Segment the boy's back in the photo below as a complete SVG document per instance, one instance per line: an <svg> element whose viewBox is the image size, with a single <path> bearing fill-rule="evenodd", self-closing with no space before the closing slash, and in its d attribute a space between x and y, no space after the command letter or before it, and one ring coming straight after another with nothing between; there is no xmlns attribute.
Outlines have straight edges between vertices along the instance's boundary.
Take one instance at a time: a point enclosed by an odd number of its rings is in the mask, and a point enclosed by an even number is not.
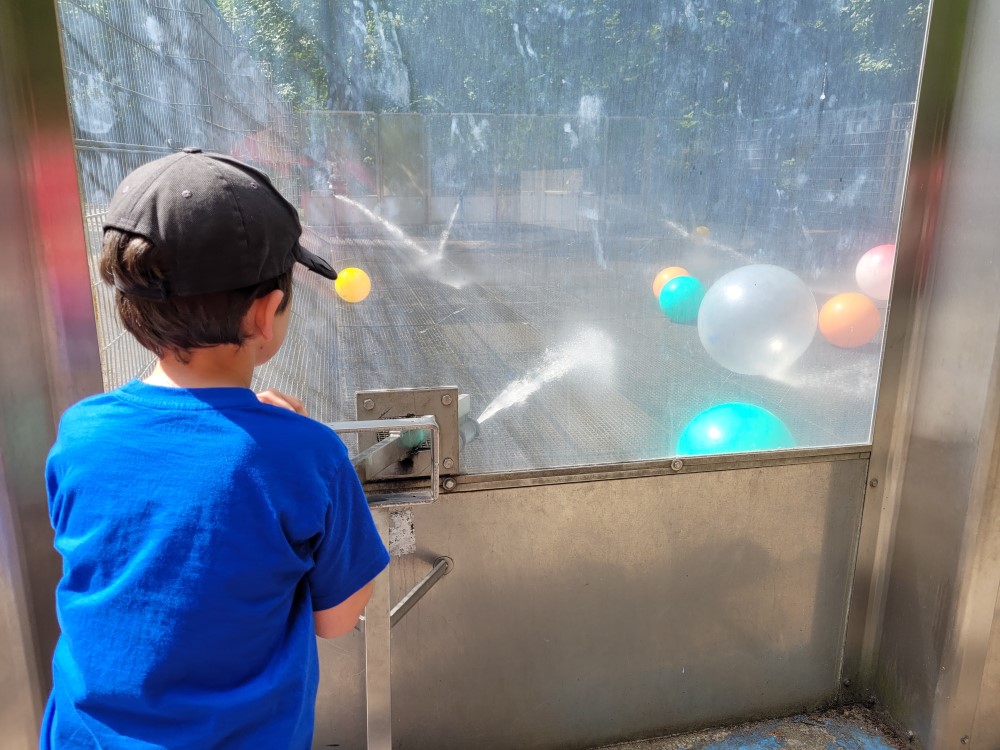
<svg viewBox="0 0 1000 750"><path fill-rule="evenodd" d="M343 443L329 428L285 409L260 403L252 391L242 388L165 388L135 381L118 390L83 401L65 413L46 471L57 547L64 559L64 576L56 593L62 633L54 661L55 687L46 712L41 745L55 747L309 747L318 675L312 613L338 604L371 580L388 562Z"/></svg>
<svg viewBox="0 0 1000 750"><path fill-rule="evenodd" d="M158 360L146 379L83 401L66 412L48 462L46 478L56 547L63 557L63 574L55 595L62 633L53 660L53 686L40 735L42 748L307 748L311 744L318 666L315 638L349 634L370 597L373 579L389 562L342 441L324 425L310 421L297 398L271 391L256 395L250 389L254 370L278 353L291 323L293 266L300 266L334 281L338 274L327 261L301 246L298 213L260 171L226 156L191 148L145 163L125 177L108 206L98 267L102 278L114 286L116 310L124 326Z"/></svg>
<svg viewBox="0 0 1000 750"><path fill-rule="evenodd" d="M312 612L338 604L371 580L387 563L343 443L325 426L289 411L260 403L252 391L239 388L167 389L135 381L118 390L83 401L65 413L48 465L52 520L66 573L56 592L63 634L55 655L56 687L46 713L43 742L54 747L113 747L126 736L130 747L309 747L318 674Z"/></svg>

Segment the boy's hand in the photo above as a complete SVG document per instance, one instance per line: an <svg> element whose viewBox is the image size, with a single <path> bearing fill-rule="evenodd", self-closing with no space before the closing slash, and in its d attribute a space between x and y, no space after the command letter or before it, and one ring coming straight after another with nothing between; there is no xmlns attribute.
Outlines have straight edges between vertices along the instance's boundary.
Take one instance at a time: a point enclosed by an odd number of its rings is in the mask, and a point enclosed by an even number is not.
<svg viewBox="0 0 1000 750"><path fill-rule="evenodd" d="M296 397L282 393L273 389L269 389L257 394L257 399L263 403L288 409L304 416L308 416L306 409L302 401Z"/></svg>

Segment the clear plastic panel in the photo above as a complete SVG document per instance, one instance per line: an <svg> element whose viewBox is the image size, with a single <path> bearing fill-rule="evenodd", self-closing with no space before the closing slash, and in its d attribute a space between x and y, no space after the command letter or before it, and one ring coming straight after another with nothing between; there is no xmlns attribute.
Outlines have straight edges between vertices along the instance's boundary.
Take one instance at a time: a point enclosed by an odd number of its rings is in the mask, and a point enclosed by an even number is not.
<svg viewBox="0 0 1000 750"><path fill-rule="evenodd" d="M321 421L353 419L355 390L453 385L470 395L480 435L463 449L464 472L489 472L657 459L690 455L863 444L870 439L897 219L927 5L900 0L794 3L573 2L364 0L350 4L310 0L162 0L59 0L90 251L99 251L102 212L119 179L142 162L190 144L235 155L263 168L301 212L306 244L341 268L359 267L371 278L372 291L362 302L346 302L331 283L299 274L292 333L281 354L258 373L258 384L298 392ZM94 277L106 383L110 388L147 371L153 359L124 333L114 317L112 295ZM656 286L661 270L684 269Z"/></svg>

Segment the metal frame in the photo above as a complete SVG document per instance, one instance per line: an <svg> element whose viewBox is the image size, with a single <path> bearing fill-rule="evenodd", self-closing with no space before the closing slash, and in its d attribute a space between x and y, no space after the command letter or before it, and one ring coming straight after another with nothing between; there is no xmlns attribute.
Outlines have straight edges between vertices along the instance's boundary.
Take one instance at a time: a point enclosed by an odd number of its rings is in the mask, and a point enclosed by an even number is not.
<svg viewBox="0 0 1000 750"><path fill-rule="evenodd" d="M373 478L410 452L400 445L399 432L407 430L428 430L431 434L431 449L428 461L430 468L430 478L429 489L413 491L390 491L377 494L367 492L370 506L384 507L432 502L438 498L441 460L440 453L440 428L434 416L421 417L329 423L329 427L339 433L365 436L380 432L394 433L389 439L376 443L353 458L353 464L363 482ZM398 484L392 484L391 488L398 489Z"/></svg>
<svg viewBox="0 0 1000 750"><path fill-rule="evenodd" d="M998 277L991 241L1000 226L993 198L998 163L996 122L1000 110L990 97L995 87L996 44L1000 39L998 5L983 0L938 5L943 17L932 30L931 42L949 66L934 66L941 88L927 90L951 101L937 124L943 149L923 172L932 192L940 193L940 216L925 217L929 242L915 281L920 290L915 321L908 412L895 428L912 440L889 460L909 466L892 495L904 494L889 533L885 584L892 594L879 602L878 621L872 626L879 689L899 713L915 724L918 740L933 748L995 748L1000 725L993 719L993 737L976 737L977 713L996 706L997 695L982 694L991 628L998 628L994 607L1000 582L1000 500L997 489L1000 454L1000 317L995 306ZM957 322L961 334L950 335Z"/></svg>
<svg viewBox="0 0 1000 750"><path fill-rule="evenodd" d="M439 558L430 573L409 592L395 607L391 606L389 575L382 574L376 578L364 618L365 680L365 698L368 750L392 750L391 695L391 629L451 568L451 558ZM391 491L379 494L368 493L368 497L383 543L389 548L389 511L394 508L430 503L437 499L440 485L441 438L439 425L433 416L331 423L330 428L341 434L356 434L366 439L376 433L389 432L390 438L371 445L353 458L353 464L362 481L376 476L410 453L400 442L400 431L428 429L431 433L430 470L429 488L409 491Z"/></svg>
<svg viewBox="0 0 1000 750"><path fill-rule="evenodd" d="M364 641L366 734L367 750L392 750L391 691L391 612L390 583L388 576L384 574L375 578L371 597L365 611ZM372 511L384 545L389 547L389 510ZM370 618L369 612L379 614Z"/></svg>
<svg viewBox="0 0 1000 750"><path fill-rule="evenodd" d="M0 252L5 264L0 281L0 312L9 323L0 356L0 560L0 664L12 664L0 688L4 707L0 745L24 747L36 744L43 703L51 683L50 660L58 632L53 592L61 564L52 547L43 476L44 461L54 435L57 416L73 401L103 389L81 214L73 210L81 204L54 3L0 3L0 182L2 190Z"/></svg>
<svg viewBox="0 0 1000 750"><path fill-rule="evenodd" d="M865 498L848 620L843 669L846 698L870 697L874 688L874 669L888 585L888 571L899 504L902 473L906 465L906 447L913 415L913 396L928 313L927 273L930 266L941 194L941 169L948 144L949 125L958 83L958 63L962 54L969 0L952 0L948 2L932 1L929 12L910 149L897 242L896 261L874 423L868 486Z"/></svg>
<svg viewBox="0 0 1000 750"><path fill-rule="evenodd" d="M450 554L458 565L453 575L393 631L393 726L396 739L414 748L473 747L495 750L510 748L592 747L742 720L751 715L785 715L836 702L849 587L868 460L864 458L722 471L454 494L413 510L418 554L400 558L393 572L394 591L401 594L423 575L436 554ZM327 660L326 674L345 669L333 690L341 701L352 694L348 657ZM364 747L358 736L327 731L318 741ZM324 708L334 726L355 720L331 700Z"/></svg>
<svg viewBox="0 0 1000 750"><path fill-rule="evenodd" d="M439 471L443 469L445 474L454 474L460 471L460 449L459 424L463 404L468 411L468 396L460 396L456 386L444 386L436 388L411 388L367 390L355 392L356 420L378 420L403 419L416 415L434 418L439 429ZM424 452L420 451L413 454L412 466L400 467L398 472L403 478L429 475L431 470ZM384 433L387 428L382 430L366 430L358 436L358 450L364 451L375 446L378 442L380 432Z"/></svg>
<svg viewBox="0 0 1000 750"><path fill-rule="evenodd" d="M40 196L48 196L65 216L67 207L80 204L54 3L5 3L0 9L0 74L5 75L0 101L11 109L12 143L2 143L5 168L13 167L25 202L17 228L28 242L19 248L16 233L7 228L5 245L35 276L26 284L3 280L16 308L40 311L40 320L24 314L25 325L7 347L19 360L17 369L37 376L14 381L5 367L0 391L10 395L1 404L35 404L32 413L2 408L5 437L17 438L18 461L4 461L3 533L24 566L23 578L14 570L17 601L29 614L31 644L27 644L32 684L24 691L37 714L46 686L48 655L56 635L50 589L57 573L55 556L46 543L49 537L42 501L34 485L39 461L52 437L55 417L71 401L102 388L92 308L89 322L77 313L91 305L82 220L58 222L37 203ZM924 58L943 62L922 70L898 242L899 248L872 445L823 450L585 467L458 478L450 489L466 491L504 487L518 487L813 462L870 457L869 488L865 499L843 661L843 678L853 681L849 694L867 694L872 688L872 672L885 605L888 561L892 552L902 470L927 310L925 279L931 264L943 163L970 1L932 2ZM378 660L387 675L389 649ZM0 457L15 446L0 442ZM976 559L965 559L963 565L975 568ZM972 688L967 681L958 687L967 693Z"/></svg>
<svg viewBox="0 0 1000 750"><path fill-rule="evenodd" d="M622 479L665 476L778 466L787 466L810 463L820 463L870 458L871 446L861 445L829 448L763 452L748 454L733 454L666 459L508 472L472 474L445 478L442 487L445 492L471 492L487 490L542 486ZM420 486L420 481L397 480L384 486L402 489ZM373 486L378 487L380 483L376 481Z"/></svg>

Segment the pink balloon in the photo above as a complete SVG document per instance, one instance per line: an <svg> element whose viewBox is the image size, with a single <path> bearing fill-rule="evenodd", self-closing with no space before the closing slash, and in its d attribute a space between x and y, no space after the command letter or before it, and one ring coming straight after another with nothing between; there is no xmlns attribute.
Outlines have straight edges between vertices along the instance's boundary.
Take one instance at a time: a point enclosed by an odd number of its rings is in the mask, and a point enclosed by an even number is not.
<svg viewBox="0 0 1000 750"><path fill-rule="evenodd" d="M890 292L894 263L895 245L889 244L883 244L872 248L863 255L856 266L856 281L863 292L873 298L883 301L888 300Z"/></svg>

